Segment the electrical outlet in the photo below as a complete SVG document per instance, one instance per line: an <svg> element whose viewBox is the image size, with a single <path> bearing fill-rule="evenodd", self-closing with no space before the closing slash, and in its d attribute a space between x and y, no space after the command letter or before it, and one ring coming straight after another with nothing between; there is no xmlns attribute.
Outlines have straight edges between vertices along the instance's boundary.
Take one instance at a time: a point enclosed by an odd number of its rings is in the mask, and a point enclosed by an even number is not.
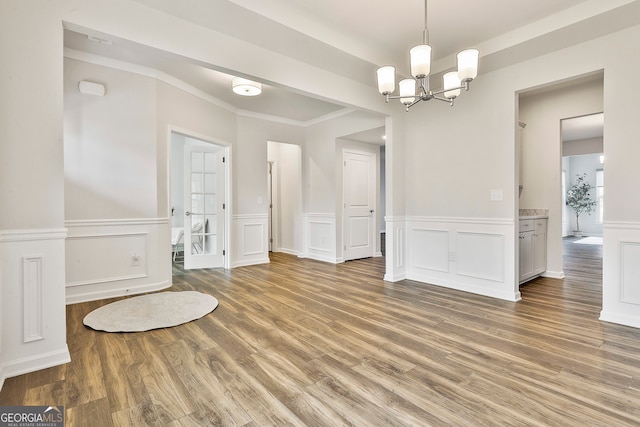
<svg viewBox="0 0 640 427"><path fill-rule="evenodd" d="M493 201L502 201L503 199L503 190L501 189L492 189L490 193L490 200Z"/></svg>
<svg viewBox="0 0 640 427"><path fill-rule="evenodd" d="M140 266L140 258L141 258L138 254L134 254L132 255L131 264L133 266Z"/></svg>

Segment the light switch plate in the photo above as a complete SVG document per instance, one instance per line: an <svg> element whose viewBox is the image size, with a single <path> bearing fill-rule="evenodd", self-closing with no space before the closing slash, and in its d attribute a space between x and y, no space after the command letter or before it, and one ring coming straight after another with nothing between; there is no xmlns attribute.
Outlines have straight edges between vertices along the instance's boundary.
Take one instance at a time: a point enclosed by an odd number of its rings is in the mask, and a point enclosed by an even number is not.
<svg viewBox="0 0 640 427"><path fill-rule="evenodd" d="M490 193L490 200L493 201L502 201L503 199L503 190L501 189L492 189Z"/></svg>

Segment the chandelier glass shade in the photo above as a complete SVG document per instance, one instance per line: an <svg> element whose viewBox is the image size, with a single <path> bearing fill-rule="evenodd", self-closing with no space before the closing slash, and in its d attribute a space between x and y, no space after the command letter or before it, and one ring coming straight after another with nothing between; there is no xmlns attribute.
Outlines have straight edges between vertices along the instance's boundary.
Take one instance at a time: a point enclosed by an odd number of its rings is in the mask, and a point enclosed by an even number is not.
<svg viewBox="0 0 640 427"><path fill-rule="evenodd" d="M410 67L412 78L401 80L399 84L399 95L394 95L396 75L395 67L390 65L382 66L377 70L378 90L385 98L385 103L392 99L399 99L408 112L410 107L421 101L435 99L447 102L451 105L460 94L462 89L469 91L469 83L477 77L479 53L478 49L470 49L464 50L457 54L457 70L443 74L443 89L435 91L430 89L431 60L431 47L428 43L427 14L427 0L425 0L424 17L423 43L410 49Z"/></svg>

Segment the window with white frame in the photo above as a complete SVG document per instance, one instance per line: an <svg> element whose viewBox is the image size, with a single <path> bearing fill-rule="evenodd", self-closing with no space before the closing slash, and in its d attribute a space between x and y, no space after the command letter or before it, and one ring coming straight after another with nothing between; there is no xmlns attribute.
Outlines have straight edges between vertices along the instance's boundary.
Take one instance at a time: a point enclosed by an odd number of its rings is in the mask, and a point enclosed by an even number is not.
<svg viewBox="0 0 640 427"><path fill-rule="evenodd" d="M597 212L597 223L603 223L603 212L604 212L603 208L604 186L604 176L603 171L603 169L596 170L596 190Z"/></svg>

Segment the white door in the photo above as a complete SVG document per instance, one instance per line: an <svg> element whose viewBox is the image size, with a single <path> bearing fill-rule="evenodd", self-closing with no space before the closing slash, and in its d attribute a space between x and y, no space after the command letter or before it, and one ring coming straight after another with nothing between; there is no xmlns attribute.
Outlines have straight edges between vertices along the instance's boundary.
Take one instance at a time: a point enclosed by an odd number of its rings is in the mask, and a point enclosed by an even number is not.
<svg viewBox="0 0 640 427"><path fill-rule="evenodd" d="M376 202L375 155L367 153L345 151L343 155L344 163L343 185L344 201L344 226L343 230L344 248L344 260L349 260L374 256L376 220L375 210Z"/></svg>
<svg viewBox="0 0 640 427"><path fill-rule="evenodd" d="M222 267L224 263L224 217L224 191L225 187L224 182L225 177L224 148L212 145L211 147L191 146L185 146L184 153L185 186L184 255L184 269Z"/></svg>

